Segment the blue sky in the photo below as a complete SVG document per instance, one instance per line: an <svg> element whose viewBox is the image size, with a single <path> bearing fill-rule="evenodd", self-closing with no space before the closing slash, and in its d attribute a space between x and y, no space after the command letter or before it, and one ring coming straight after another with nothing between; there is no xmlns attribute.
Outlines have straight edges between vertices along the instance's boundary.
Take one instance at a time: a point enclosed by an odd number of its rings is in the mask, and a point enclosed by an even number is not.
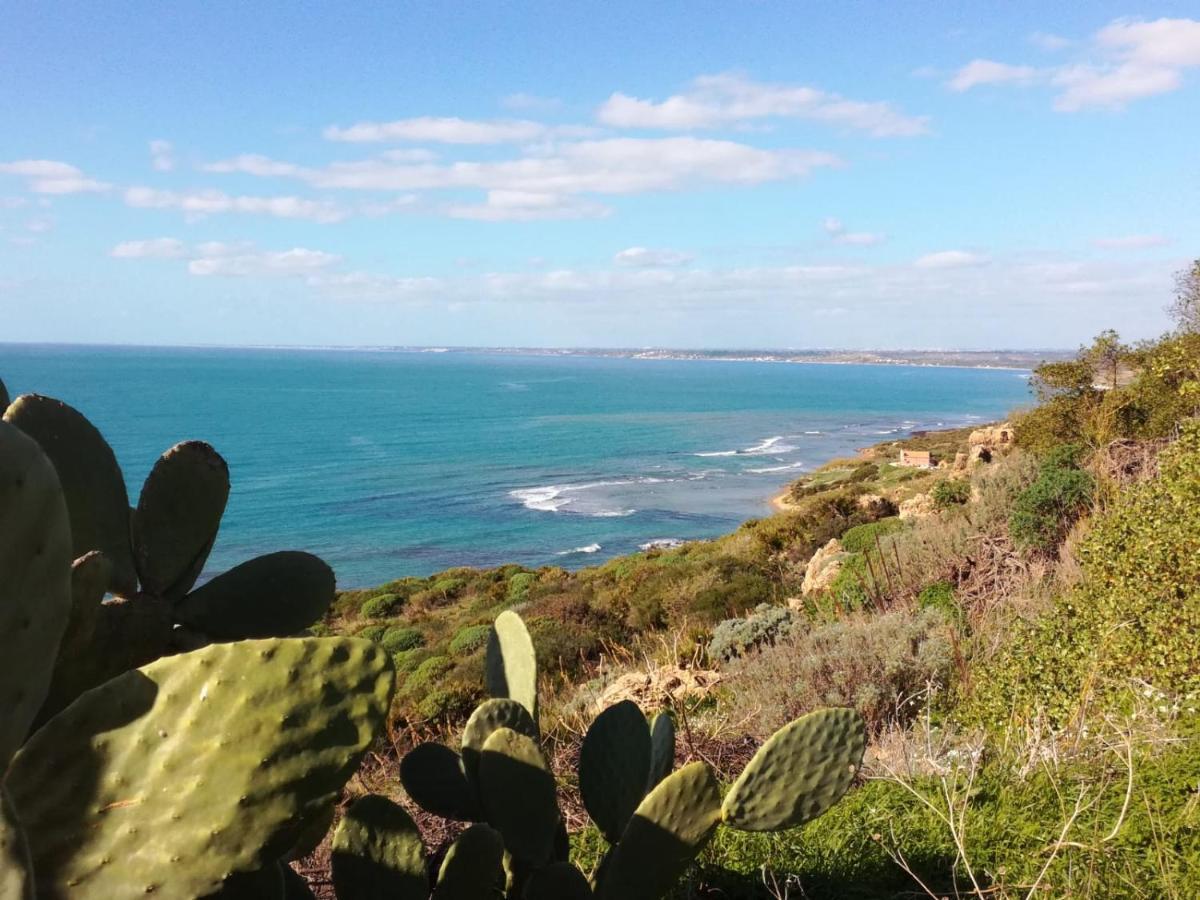
<svg viewBox="0 0 1200 900"><path fill-rule="evenodd" d="M1074 346L1106 326L1138 339L1164 330L1173 274L1200 251L1200 15L1195 4L744 3L207 4L9 4L0 34L0 340L191 344L259 344L962 348Z"/></svg>

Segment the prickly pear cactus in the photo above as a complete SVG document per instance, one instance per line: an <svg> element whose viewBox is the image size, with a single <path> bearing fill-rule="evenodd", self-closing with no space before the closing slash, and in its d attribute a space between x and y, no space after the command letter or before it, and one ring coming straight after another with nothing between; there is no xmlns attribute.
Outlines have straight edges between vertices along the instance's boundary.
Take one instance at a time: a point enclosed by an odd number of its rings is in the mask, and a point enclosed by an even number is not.
<svg viewBox="0 0 1200 900"><path fill-rule="evenodd" d="M146 592L171 602L179 600L192 588L214 543L230 490L229 474L226 462L209 444L199 441L186 441L171 448L160 457L146 479L131 519L134 558L142 588Z"/></svg>
<svg viewBox="0 0 1200 900"><path fill-rule="evenodd" d="M332 872L338 900L428 900L429 892L423 843L416 825L402 807L380 795L368 795L354 801L334 832L332 844Z"/></svg>
<svg viewBox="0 0 1200 900"><path fill-rule="evenodd" d="M674 885L711 837L721 819L721 796L715 777L707 765L694 761L665 778L640 804L605 866L598 896L607 900L660 900Z"/></svg>
<svg viewBox="0 0 1200 900"><path fill-rule="evenodd" d="M721 811L725 824L744 831L775 831L795 827L820 815L839 800L850 786L861 764L866 744L865 724L857 711L847 708L828 708L809 713L776 732L756 753L727 794Z"/></svg>
<svg viewBox="0 0 1200 900"><path fill-rule="evenodd" d="M34 900L34 881L27 843L6 792L0 786L0 898L7 900Z"/></svg>
<svg viewBox="0 0 1200 900"><path fill-rule="evenodd" d="M581 796L589 815L610 843L616 843L646 792L651 770L651 736L647 721L637 705L629 700L623 700L600 713L587 731L581 748L579 762L579 784Z"/></svg>
<svg viewBox="0 0 1200 900"><path fill-rule="evenodd" d="M265 640L215 645L130 671L86 693L37 731L14 758L6 783L31 849L39 896L84 898L139 896L200 897L218 890L232 875L253 872L281 858L293 845L305 819L322 811L339 790L384 722L393 689L393 674L387 654L368 641L326 638Z"/></svg>
<svg viewBox="0 0 1200 900"><path fill-rule="evenodd" d="M522 900L588 900L593 894L587 879L579 869L567 862L556 862L531 873L522 894Z"/></svg>
<svg viewBox="0 0 1200 900"><path fill-rule="evenodd" d="M502 835L507 851L520 861L537 867L551 861L560 822L555 782L537 742L508 728L500 728L489 737L482 749L479 765L478 780L487 822Z"/></svg>
<svg viewBox="0 0 1200 900"><path fill-rule="evenodd" d="M56 469L68 510L73 546L72 559L97 549L104 552L112 565L111 591L131 597L136 590L136 577L130 543L128 497L124 480L112 450L98 430L81 413L59 400L32 394L18 397L6 410L3 418L36 441Z"/></svg>
<svg viewBox="0 0 1200 900"><path fill-rule="evenodd" d="M437 743L428 742L419 745L402 758L400 768L400 781L412 800L428 812L447 818L460 821L477 821L483 818L474 787L467 778L462 758L453 750Z"/></svg>
<svg viewBox="0 0 1200 900"><path fill-rule="evenodd" d="M439 870L433 900L482 900L502 897L505 879L503 866L504 844L501 835L488 825L480 823L467 828L450 846Z"/></svg>
<svg viewBox="0 0 1200 900"><path fill-rule="evenodd" d="M496 618L488 641L486 657L486 675L488 692L495 698L509 698L522 704L536 723L538 719L537 704L537 662L532 640L521 617L511 610L506 610Z"/></svg>
<svg viewBox="0 0 1200 900"><path fill-rule="evenodd" d="M675 758L675 731L674 720L669 712L663 711L654 716L650 724L651 740L651 764L647 792L652 789L673 770Z"/></svg>
<svg viewBox="0 0 1200 900"><path fill-rule="evenodd" d="M508 728L535 741L540 738L540 731L524 705L513 700L498 698L492 698L481 703L470 716L463 731L461 755L468 779L474 782L477 778L479 757L488 738L499 728Z"/></svg>
<svg viewBox="0 0 1200 900"><path fill-rule="evenodd" d="M10 397L3 380L0 380L0 414L1 416L10 402Z"/></svg>
<svg viewBox="0 0 1200 900"><path fill-rule="evenodd" d="M49 688L53 663L71 612L71 542L67 511L54 467L34 441L12 425L0 421L0 636L5 644L0 651L0 774L25 738Z"/></svg>

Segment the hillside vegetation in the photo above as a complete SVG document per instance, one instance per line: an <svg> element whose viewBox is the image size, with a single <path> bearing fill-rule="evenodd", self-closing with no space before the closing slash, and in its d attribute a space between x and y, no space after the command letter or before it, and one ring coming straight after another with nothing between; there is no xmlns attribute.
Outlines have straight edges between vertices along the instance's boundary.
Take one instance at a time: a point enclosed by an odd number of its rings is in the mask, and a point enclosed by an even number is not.
<svg viewBox="0 0 1200 900"><path fill-rule="evenodd" d="M721 538L623 557L590 569L458 569L340 594L319 631L370 637L391 655L400 674L391 716L392 743L400 750L426 734L451 730L483 695L483 653L491 620L504 609L518 610L529 626L545 674L543 728L559 772L572 772L581 724L614 699L632 696L648 714L669 707L680 726L679 759L703 759L728 779L764 738L790 719L821 706L852 705L863 714L872 738L861 783L830 813L796 831L761 836L722 831L679 896L848 897L1200 897L1200 641L1200 333L1183 328L1161 339L1130 348L1107 332L1069 361L1048 363L1035 372L1036 405L1013 414L1015 445L990 446L990 462L974 461L969 430L923 434L826 465L790 486L784 509ZM899 448L931 451L944 465L922 470L896 465ZM394 783L386 753L359 776L367 786ZM583 853L596 837L586 829L571 836Z"/></svg>

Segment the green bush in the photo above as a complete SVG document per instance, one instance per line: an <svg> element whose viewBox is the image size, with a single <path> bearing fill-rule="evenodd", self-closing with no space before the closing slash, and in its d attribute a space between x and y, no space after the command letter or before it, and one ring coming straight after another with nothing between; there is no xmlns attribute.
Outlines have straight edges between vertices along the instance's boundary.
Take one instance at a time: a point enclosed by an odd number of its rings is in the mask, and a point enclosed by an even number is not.
<svg viewBox="0 0 1200 900"><path fill-rule="evenodd" d="M770 601L774 593L774 586L767 577L755 571L739 571L713 586L697 592L690 605L690 610L700 622L707 624L715 623Z"/></svg>
<svg viewBox="0 0 1200 900"><path fill-rule="evenodd" d="M949 618L956 619L961 617L962 611L955 599L953 585L944 581L931 584L922 589L917 599L918 609L935 609L940 611Z"/></svg>
<svg viewBox="0 0 1200 900"><path fill-rule="evenodd" d="M895 515L874 522L856 526L846 531L841 538L842 546L847 552L864 553L877 549L876 538L881 538L899 531L905 527L905 522Z"/></svg>
<svg viewBox="0 0 1200 900"><path fill-rule="evenodd" d="M524 601L527 597L530 588L536 579L536 574L531 572L518 572L509 578L507 586L505 602L510 606Z"/></svg>
<svg viewBox="0 0 1200 900"><path fill-rule="evenodd" d="M364 627L355 634L357 638L379 642L387 630L387 626L382 624L375 624Z"/></svg>
<svg viewBox="0 0 1200 900"><path fill-rule="evenodd" d="M788 607L760 604L750 616L722 621L714 629L707 651L709 659L715 661L729 660L761 645L773 643L790 629L795 620L795 615Z"/></svg>
<svg viewBox="0 0 1200 900"><path fill-rule="evenodd" d="M368 599L360 606L360 615L364 618L385 618L394 614L403 603L403 598L393 593L385 593Z"/></svg>
<svg viewBox="0 0 1200 900"><path fill-rule="evenodd" d="M431 686L431 683L449 671L454 665L448 657L436 655L423 660L406 678L403 689L405 694L411 695L415 693L424 691Z"/></svg>
<svg viewBox="0 0 1200 900"><path fill-rule="evenodd" d="M467 655L482 647L487 643L491 628L488 624L480 624L463 628L456 633L449 644L449 652L454 655Z"/></svg>
<svg viewBox="0 0 1200 900"><path fill-rule="evenodd" d="M420 647L403 651L392 654L392 660L398 676L408 674L417 668L424 660L429 658L429 652Z"/></svg>
<svg viewBox="0 0 1200 900"><path fill-rule="evenodd" d="M394 626L387 629L383 634L380 640L382 646L389 654L394 654L420 647L424 644L424 637L420 630L414 627Z"/></svg>
<svg viewBox="0 0 1200 900"><path fill-rule="evenodd" d="M937 508L944 510L957 505L965 505L971 498L971 485L966 479L952 479L939 480L930 491L930 496Z"/></svg>
<svg viewBox="0 0 1200 900"><path fill-rule="evenodd" d="M440 578L434 581L430 588L431 592L447 597L455 595L467 585L467 579L459 577L450 576Z"/></svg>
<svg viewBox="0 0 1200 900"><path fill-rule="evenodd" d="M1049 553L1057 547L1071 527L1089 507L1094 489L1094 480L1090 474L1078 468L1079 448L1073 445L1065 445L1049 452L1043 461L1037 479L1017 496L1009 520L1009 531L1014 543L1020 548Z"/></svg>

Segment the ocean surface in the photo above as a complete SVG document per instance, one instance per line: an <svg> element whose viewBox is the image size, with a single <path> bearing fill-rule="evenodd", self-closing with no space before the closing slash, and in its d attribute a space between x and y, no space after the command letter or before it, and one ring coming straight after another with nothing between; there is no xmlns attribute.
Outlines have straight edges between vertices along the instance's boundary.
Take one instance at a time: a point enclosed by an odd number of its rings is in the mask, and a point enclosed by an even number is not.
<svg viewBox="0 0 1200 900"><path fill-rule="evenodd" d="M0 345L0 374L12 394L35 392L55 396L81 409L109 439L125 472L132 504L158 454L181 439L198 438L212 443L229 462L233 489L209 567L209 575L258 554L278 549L309 549L331 562L341 587L361 587L459 565L490 566L509 562L577 567L636 550L649 543L716 536L770 510L768 498L805 470L864 446L921 429L958 426L993 419L1030 400L1026 373L1009 370L638 359L469 353L84 347Z"/></svg>

